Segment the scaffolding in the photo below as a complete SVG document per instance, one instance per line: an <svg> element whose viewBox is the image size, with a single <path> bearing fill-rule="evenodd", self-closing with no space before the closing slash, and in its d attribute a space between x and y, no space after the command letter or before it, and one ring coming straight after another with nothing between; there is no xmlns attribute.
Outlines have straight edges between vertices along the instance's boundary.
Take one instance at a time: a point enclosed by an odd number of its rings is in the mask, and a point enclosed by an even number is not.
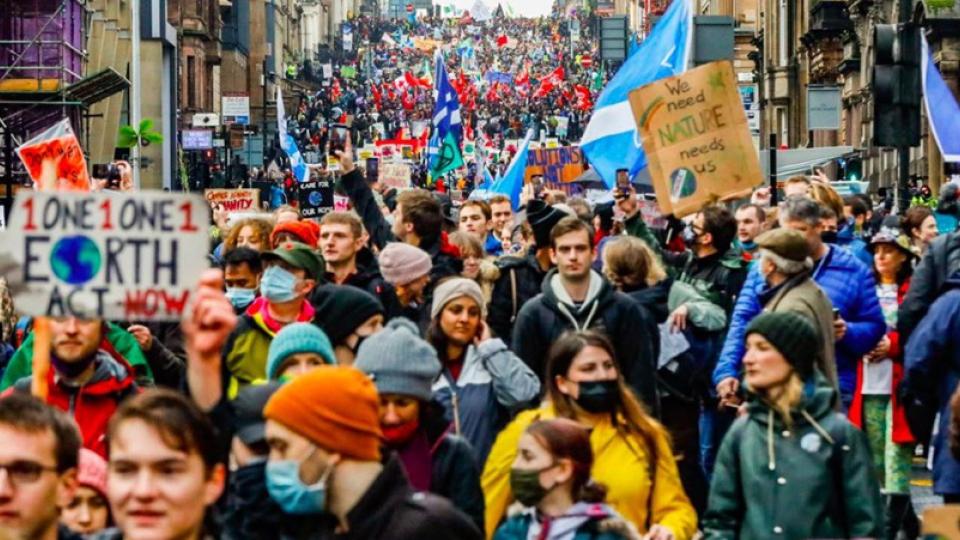
<svg viewBox="0 0 960 540"><path fill-rule="evenodd" d="M114 69L108 68L91 75L86 75L86 51L91 11L84 0L19 0L15 2L4 2L5 15L0 22L0 156L0 170L5 186L3 201L6 211L10 208L15 188L28 182L28 178L13 150L25 140L63 118L69 118L76 133L83 139L86 114L91 105L129 86L127 80Z"/></svg>

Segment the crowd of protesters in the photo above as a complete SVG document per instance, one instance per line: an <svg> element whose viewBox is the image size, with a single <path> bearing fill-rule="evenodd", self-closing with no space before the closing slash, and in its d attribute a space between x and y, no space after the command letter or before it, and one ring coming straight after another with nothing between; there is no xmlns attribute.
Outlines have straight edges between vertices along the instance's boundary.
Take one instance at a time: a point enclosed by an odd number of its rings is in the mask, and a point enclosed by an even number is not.
<svg viewBox="0 0 960 540"><path fill-rule="evenodd" d="M434 190L415 186L391 195L357 167L350 144L334 153L350 209L305 220L292 205L232 222L216 218L207 271L181 324L58 318L49 321L51 367L44 399L31 396L35 334L6 294L2 306L4 357L0 393L0 535L29 539L211 538L240 539L693 539L918 538L920 526L909 495L916 447L933 456L933 490L948 503L960 503L960 396L953 399L960 377L960 232L937 229L937 217L955 204L956 190L944 189L938 211L916 204L900 216L865 196L841 197L824 176L789 178L778 205L764 188L742 200L710 204L689 216L650 220L633 188L616 187L605 205L527 186L516 211L507 197L473 199L452 210ZM374 104L347 82L339 98L326 91L304 101L293 129L319 148L330 113L353 114L357 140L363 140L362 116L398 125L430 115L430 99L410 109L381 96ZM522 69L532 53L574 69L555 39L559 19L508 22L501 32L522 42L482 61ZM491 140L542 120L548 109L515 108L522 96L476 105ZM395 60L379 33L364 34L385 81ZM454 40L453 27L426 21L404 27L412 35ZM424 58L398 53L410 65ZM486 25L479 37L498 39Z"/></svg>

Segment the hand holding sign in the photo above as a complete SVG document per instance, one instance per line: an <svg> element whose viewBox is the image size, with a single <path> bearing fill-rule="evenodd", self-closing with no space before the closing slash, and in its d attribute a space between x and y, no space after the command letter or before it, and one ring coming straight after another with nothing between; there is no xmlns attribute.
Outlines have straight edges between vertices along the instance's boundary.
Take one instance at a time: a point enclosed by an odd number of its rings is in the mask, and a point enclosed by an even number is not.
<svg viewBox="0 0 960 540"><path fill-rule="evenodd" d="M223 275L221 270L211 269L204 272L195 293L192 308L183 320L184 345L187 353L187 380L190 393L195 402L204 410L210 410L220 402L223 392L221 381L221 351L237 322L237 318L230 303L223 294Z"/></svg>

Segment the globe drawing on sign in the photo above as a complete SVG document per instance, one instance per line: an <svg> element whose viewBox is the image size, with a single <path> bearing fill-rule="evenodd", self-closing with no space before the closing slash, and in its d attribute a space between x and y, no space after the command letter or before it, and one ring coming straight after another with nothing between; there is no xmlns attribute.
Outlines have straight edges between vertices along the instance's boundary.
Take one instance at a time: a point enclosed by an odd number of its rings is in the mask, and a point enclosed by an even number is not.
<svg viewBox="0 0 960 540"><path fill-rule="evenodd" d="M694 172L687 168L677 168L670 176L670 199L675 202L682 198L688 197L694 194L697 189L697 182Z"/></svg>
<svg viewBox="0 0 960 540"><path fill-rule="evenodd" d="M308 196L308 201L312 207L319 207L323 201L322 194L318 191L312 191Z"/></svg>
<svg viewBox="0 0 960 540"><path fill-rule="evenodd" d="M80 285L89 281L99 272L102 262L101 255L94 241L85 236L77 235L63 237L57 241L52 250L50 257L50 264L54 274L63 281L72 285Z"/></svg>

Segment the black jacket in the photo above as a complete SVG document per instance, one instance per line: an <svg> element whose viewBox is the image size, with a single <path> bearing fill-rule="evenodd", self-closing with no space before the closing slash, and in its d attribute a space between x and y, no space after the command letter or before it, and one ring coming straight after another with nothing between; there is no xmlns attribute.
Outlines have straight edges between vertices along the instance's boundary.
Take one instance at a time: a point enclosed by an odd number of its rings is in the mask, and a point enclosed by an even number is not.
<svg viewBox="0 0 960 540"><path fill-rule="evenodd" d="M652 317L645 309L622 293L615 291L608 281L595 272L591 272L591 292L579 309L557 298L557 290L562 287L556 270L551 270L543 281L541 294L527 302L519 312L513 334L512 348L543 381L549 349L554 341L567 330L595 329L606 333L613 343L623 377L655 415L659 414L656 377L656 366L659 347L659 331ZM552 283L557 276L557 284Z"/></svg>
<svg viewBox="0 0 960 540"><path fill-rule="evenodd" d="M948 278L960 269L960 231L937 237L931 244L913 273L908 291L898 311L898 328L901 344L907 344L910 335L924 317L931 305L940 295Z"/></svg>
<svg viewBox="0 0 960 540"><path fill-rule="evenodd" d="M653 285L623 292L629 297L647 310L654 319L657 324L661 324L665 322L670 313L668 304L670 289L673 283L673 279L668 277Z"/></svg>
<svg viewBox="0 0 960 540"><path fill-rule="evenodd" d="M381 473L349 513L347 519L349 530L341 534L336 534L337 522L333 516L308 516L304 519L286 523L280 536L306 540L371 540L481 540L483 536L474 524L445 499L431 494L414 492L406 477L401 464L395 457L389 457Z"/></svg>
<svg viewBox="0 0 960 540"><path fill-rule="evenodd" d="M500 271L500 276L495 283L492 291L492 295L488 310L487 322L494 334L502 339L506 343L512 343L512 329L520 310L526 302L540 293L546 272L541 269L533 251L523 257L504 256L495 262Z"/></svg>
<svg viewBox="0 0 960 540"><path fill-rule="evenodd" d="M484 498L480 483L482 463L478 463L475 452L467 440L452 433L449 424L445 422L442 410L435 409L425 416L423 427L432 450L432 475L430 491L447 499L459 510L469 517L481 532L484 526ZM431 404L434 408L439 405Z"/></svg>
<svg viewBox="0 0 960 540"><path fill-rule="evenodd" d="M267 540L277 538L277 531L281 529L282 524L290 520L273 500L267 491L265 473L266 461L241 467L230 475L222 512L222 540Z"/></svg>
<svg viewBox="0 0 960 540"><path fill-rule="evenodd" d="M397 299L395 288L384 280L380 272L378 262L371 250L364 248L357 255L356 262L357 272L349 276L342 285L352 286L368 292L379 299L385 310L385 319L388 320L401 315L401 307ZM332 275L328 275L328 281L332 282Z"/></svg>

